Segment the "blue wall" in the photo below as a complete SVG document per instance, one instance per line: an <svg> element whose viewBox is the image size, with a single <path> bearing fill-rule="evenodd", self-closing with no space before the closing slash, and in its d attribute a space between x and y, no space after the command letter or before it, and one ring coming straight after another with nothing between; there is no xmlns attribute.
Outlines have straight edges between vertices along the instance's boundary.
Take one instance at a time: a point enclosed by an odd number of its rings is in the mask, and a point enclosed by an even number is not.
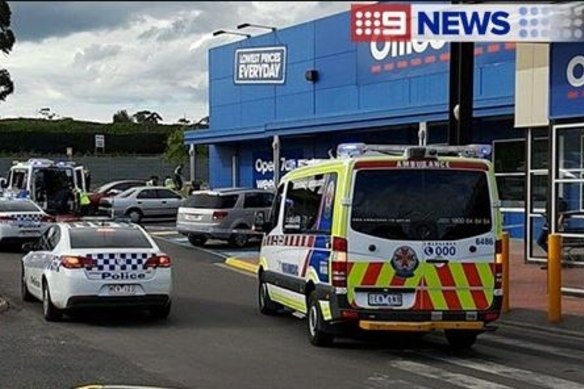
<svg viewBox="0 0 584 389"><path fill-rule="evenodd" d="M394 42L383 58L374 59L369 43L356 44L350 40L349 16L346 12L209 50L210 132L237 133L244 129L287 128L300 119L315 119L324 122L365 113L380 113L385 117L446 112L448 88L448 44L429 46L419 53L413 52L399 56L392 56L392 49L400 49ZM511 109L513 103L515 50L512 44L476 44L475 69L475 106L477 110L505 106ZM236 85L233 80L235 49L274 45L287 47L287 71L285 84L279 85ZM317 69L320 79L314 83L304 80L307 69ZM196 138L201 132L187 135ZM380 43L378 50L384 50Z"/></svg>

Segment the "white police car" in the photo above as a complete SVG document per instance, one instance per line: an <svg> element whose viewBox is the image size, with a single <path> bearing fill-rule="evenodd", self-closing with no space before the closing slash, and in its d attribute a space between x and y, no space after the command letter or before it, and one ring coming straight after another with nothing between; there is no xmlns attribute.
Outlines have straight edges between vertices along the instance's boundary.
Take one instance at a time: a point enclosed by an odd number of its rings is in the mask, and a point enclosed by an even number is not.
<svg viewBox="0 0 584 389"><path fill-rule="evenodd" d="M21 291L23 300L31 301L35 298L43 301L43 311L45 319L49 321L59 320L64 312L71 309L102 306L143 307L149 309L153 317L162 319L169 315L171 307L172 275L170 258L161 251L154 241L140 226L128 223L79 221L66 223L56 223L43 234L40 240L25 247L31 250L22 260Z"/></svg>
<svg viewBox="0 0 584 389"><path fill-rule="evenodd" d="M54 222L54 218L43 211L40 207L30 200L26 199L6 198L0 198L0 242L5 243L24 240L34 240L39 238L43 232L45 232L49 225Z"/></svg>

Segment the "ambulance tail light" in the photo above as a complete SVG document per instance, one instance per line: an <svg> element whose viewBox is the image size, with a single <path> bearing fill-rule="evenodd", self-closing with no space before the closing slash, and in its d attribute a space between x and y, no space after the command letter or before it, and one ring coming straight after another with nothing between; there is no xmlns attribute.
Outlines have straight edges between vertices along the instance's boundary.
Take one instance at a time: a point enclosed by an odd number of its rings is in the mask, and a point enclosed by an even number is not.
<svg viewBox="0 0 584 389"><path fill-rule="evenodd" d="M156 255L154 256L149 258L146 262L146 268L170 268L171 266L171 260L169 256L165 255Z"/></svg>
<svg viewBox="0 0 584 389"><path fill-rule="evenodd" d="M331 263L332 277L332 287L346 288L347 284L348 261L347 258L347 249L348 247L346 239L337 237L332 237L332 259Z"/></svg>
<svg viewBox="0 0 584 389"><path fill-rule="evenodd" d="M94 261L86 257L78 256L60 256L61 267L68 269L80 269L84 268L91 269L94 265Z"/></svg>
<svg viewBox="0 0 584 389"><path fill-rule="evenodd" d="M342 319L349 320L357 320L359 319L359 315L357 311L353 310L341 310L340 315Z"/></svg>
<svg viewBox="0 0 584 389"><path fill-rule="evenodd" d="M213 211L212 219L215 221L223 220L228 214L228 212L222 211L215 211L214 213Z"/></svg>

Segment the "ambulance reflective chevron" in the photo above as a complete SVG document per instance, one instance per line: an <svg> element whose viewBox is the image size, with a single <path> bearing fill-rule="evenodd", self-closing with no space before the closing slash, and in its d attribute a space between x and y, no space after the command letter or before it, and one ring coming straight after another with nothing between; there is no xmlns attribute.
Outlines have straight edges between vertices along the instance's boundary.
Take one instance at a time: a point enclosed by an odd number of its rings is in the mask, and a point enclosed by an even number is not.
<svg viewBox="0 0 584 389"><path fill-rule="evenodd" d="M297 169L287 174L280 185L268 222L256 227L266 232L260 254L259 285L259 306L262 313L271 314L286 306L306 315L309 339L315 345L329 345L336 336L349 335L358 328L365 330L433 331L442 329L453 347L470 347L480 333L490 328L488 324L498 318L501 304L501 265L496 261L502 231L496 183L491 163L485 159L491 152L489 145L449 146L420 146L345 144L338 147L336 158Z"/></svg>

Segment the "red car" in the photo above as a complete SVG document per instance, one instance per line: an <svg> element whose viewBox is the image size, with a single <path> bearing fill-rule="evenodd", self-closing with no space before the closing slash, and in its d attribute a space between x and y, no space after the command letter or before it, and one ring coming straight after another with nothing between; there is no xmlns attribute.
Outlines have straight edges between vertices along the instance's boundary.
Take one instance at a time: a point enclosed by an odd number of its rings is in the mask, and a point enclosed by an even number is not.
<svg viewBox="0 0 584 389"><path fill-rule="evenodd" d="M90 207L92 214L96 212L99 206L100 200L105 197L111 197L116 195L126 190L134 187L145 186L146 182L143 180L124 180L122 181L116 181L105 184L98 188L93 192L89 193L89 197L91 201Z"/></svg>

